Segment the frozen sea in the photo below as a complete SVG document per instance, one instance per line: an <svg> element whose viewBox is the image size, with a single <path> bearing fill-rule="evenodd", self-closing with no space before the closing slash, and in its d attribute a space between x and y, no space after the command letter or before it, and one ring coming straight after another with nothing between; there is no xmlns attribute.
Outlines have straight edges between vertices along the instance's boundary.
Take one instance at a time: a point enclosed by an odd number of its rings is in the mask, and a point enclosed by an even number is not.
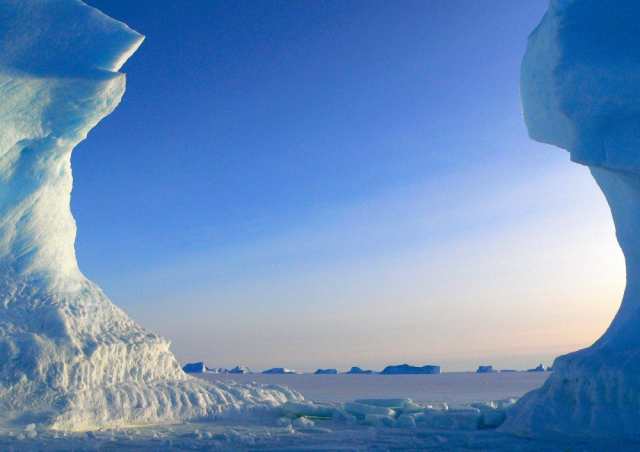
<svg viewBox="0 0 640 452"><path fill-rule="evenodd" d="M550 372L511 372L478 374L461 372L459 373L443 373L435 375L329 375L295 374L276 375L272 374L203 374L195 375L213 382L220 381L235 381L239 383L248 383L253 382L288 386L302 393L306 399L318 402L346 402L358 399L379 399L410 398L420 403L443 402L453 405L458 405L481 401L499 400L514 397L518 398L527 392L541 386L549 376Z"/></svg>

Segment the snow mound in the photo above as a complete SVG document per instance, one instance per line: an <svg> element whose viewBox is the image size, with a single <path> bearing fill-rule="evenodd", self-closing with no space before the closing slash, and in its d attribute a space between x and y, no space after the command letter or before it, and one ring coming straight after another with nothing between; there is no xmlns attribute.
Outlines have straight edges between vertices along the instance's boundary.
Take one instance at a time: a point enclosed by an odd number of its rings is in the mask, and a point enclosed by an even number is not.
<svg viewBox="0 0 640 452"><path fill-rule="evenodd" d="M169 349L169 342L136 324L79 271L74 248L76 226L69 207L72 186L71 151L100 120L115 110L125 91L125 75L117 71L142 43L143 36L77 0L0 0L0 240L0 417L7 422L44 424L56 429L81 430L121 425L171 422L182 419L214 416L220 413L274 407L290 401L302 401L301 395L286 388L211 384L186 376Z"/></svg>
<svg viewBox="0 0 640 452"><path fill-rule="evenodd" d="M613 3L600 0L553 0L541 23L531 35L522 65L521 90L526 122L531 138L569 150L572 160L588 166L610 205L618 240L626 260L627 285L621 306L610 327L591 347L557 358L553 365L553 373L542 388L525 395L509 414L503 430L535 436L566 435L640 439L640 278L640 126L640 29L637 25L640 18L640 3L636 0L619 0Z"/></svg>

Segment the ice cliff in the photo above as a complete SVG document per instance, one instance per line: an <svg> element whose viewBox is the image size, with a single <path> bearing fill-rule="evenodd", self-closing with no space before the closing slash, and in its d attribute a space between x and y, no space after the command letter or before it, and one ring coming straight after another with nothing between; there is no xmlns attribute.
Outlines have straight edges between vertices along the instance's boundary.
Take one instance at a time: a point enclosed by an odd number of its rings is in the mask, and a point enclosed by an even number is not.
<svg viewBox="0 0 640 452"><path fill-rule="evenodd" d="M572 161L588 166L611 208L618 241L625 256L627 284L619 311L607 331L591 347L557 358L553 367L553 374L542 388L526 395L509 414L503 430L530 435L547 435L560 434L640 438L640 79L640 3L636 0L552 0L543 20L530 36L522 67L521 88L526 124L533 139L569 150Z"/></svg>
<svg viewBox="0 0 640 452"><path fill-rule="evenodd" d="M78 0L0 0L0 393L0 418L7 422L43 422L54 428L76 430L123 425L168 422L189 418L205 417L242 409L259 409L302 399L297 393L278 387L212 385L186 376L170 351L168 341L142 328L112 303L78 268L74 248L76 226L69 207L72 186L71 151L101 119L111 113L120 101L125 89L125 76L118 70L140 45L144 37Z"/></svg>

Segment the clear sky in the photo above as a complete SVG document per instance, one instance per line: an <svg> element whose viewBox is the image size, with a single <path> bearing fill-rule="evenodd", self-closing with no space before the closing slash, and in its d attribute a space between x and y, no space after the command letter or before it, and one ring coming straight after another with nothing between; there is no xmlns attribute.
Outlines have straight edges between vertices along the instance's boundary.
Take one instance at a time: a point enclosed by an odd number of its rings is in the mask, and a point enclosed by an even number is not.
<svg viewBox="0 0 640 452"><path fill-rule="evenodd" d="M73 157L75 184L72 206L79 228L77 247L81 268L138 321L174 341L172 348L182 360L204 360L211 366L290 367L304 369L358 366L379 368L388 363L442 364L446 370L470 369L486 363L502 367L526 367L589 344L601 334L616 311L624 284L623 264L606 204L585 168L569 163L566 152L529 141L523 124L518 90L519 66L528 34L545 10L547 0L292 1L128 0L89 0L90 4L146 35L146 41L123 70L128 73L128 89L121 106L92 132Z"/></svg>

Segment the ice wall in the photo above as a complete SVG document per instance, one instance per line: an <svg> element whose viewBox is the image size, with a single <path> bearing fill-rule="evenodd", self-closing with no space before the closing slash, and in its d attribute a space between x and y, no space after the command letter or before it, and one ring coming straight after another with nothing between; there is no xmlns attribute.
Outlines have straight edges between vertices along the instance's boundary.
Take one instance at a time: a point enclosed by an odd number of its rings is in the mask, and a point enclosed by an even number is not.
<svg viewBox="0 0 640 452"><path fill-rule="evenodd" d="M572 161L587 165L610 205L618 241L625 256L627 284L620 309L607 331L591 347L557 358L553 367L553 374L542 388L526 395L509 414L503 430L530 435L554 435L605 436L640 439L640 87L640 3L636 0L552 0L544 19L531 35L522 65L522 98L526 122L531 138L569 150Z"/></svg>
<svg viewBox="0 0 640 452"><path fill-rule="evenodd" d="M140 45L144 37L78 0L0 0L0 420L15 422L44 422L55 428L79 430L101 427L175 421L192 417L205 417L240 409L259 409L302 399L297 393L277 387L211 385L185 375L170 351L168 342L136 324L79 271L74 249L76 226L69 207L72 186L71 151L101 119L111 113L120 101L125 89L125 76L118 70Z"/></svg>

